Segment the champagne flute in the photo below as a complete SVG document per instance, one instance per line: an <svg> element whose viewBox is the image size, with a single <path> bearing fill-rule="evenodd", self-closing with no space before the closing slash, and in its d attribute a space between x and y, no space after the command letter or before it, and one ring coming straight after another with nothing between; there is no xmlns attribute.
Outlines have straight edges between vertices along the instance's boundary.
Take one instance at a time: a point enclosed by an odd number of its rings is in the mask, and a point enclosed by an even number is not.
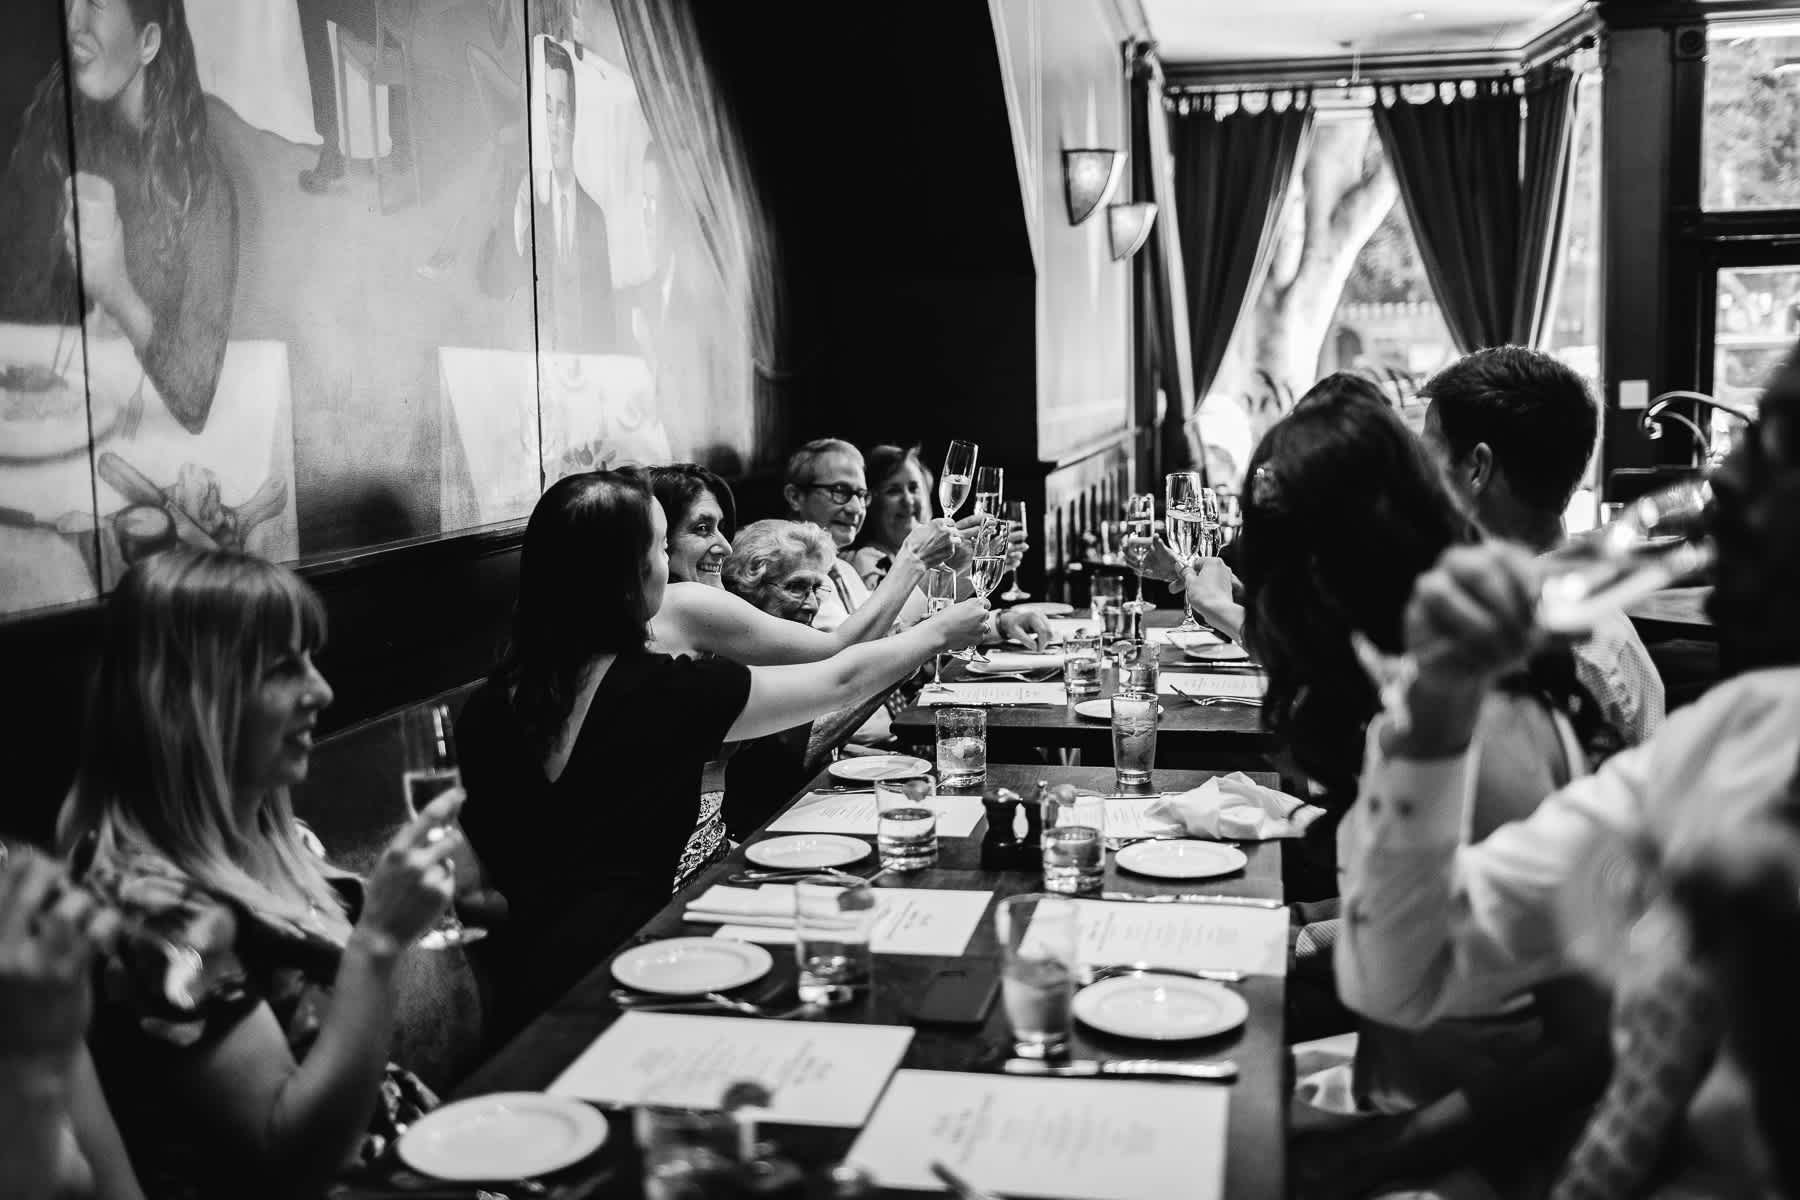
<svg viewBox="0 0 1800 1200"><path fill-rule="evenodd" d="M1184 565L1191 565L1196 556L1213 554L1212 540L1206 532L1205 501L1213 500L1214 530L1217 525L1216 499L1203 487L1200 475L1195 472L1179 472L1166 475L1165 488L1166 516L1169 541ZM1199 631L1204 627L1196 618L1191 605L1184 597L1184 619L1178 631L1187 632Z"/></svg>
<svg viewBox="0 0 1800 1200"><path fill-rule="evenodd" d="M1129 497L1126 510L1127 532L1125 551L1127 562L1137 574L1137 596L1128 609L1140 614L1152 607L1144 598L1142 570L1148 559L1154 534L1154 496L1150 494L1135 494Z"/></svg>
<svg viewBox="0 0 1800 1200"><path fill-rule="evenodd" d="M1027 511L1025 502L1021 500L1010 500L1005 503L1005 510L1009 535L1013 530L1024 531L1027 525ZM1015 602L1029 599L1030 594L1020 588L1016 568L1013 572L1013 582L1011 587L1001 594L1001 599L1011 602Z"/></svg>
<svg viewBox="0 0 1800 1200"><path fill-rule="evenodd" d="M934 615L954 605L956 593L956 572L950 568L939 566L928 571L926 581L927 615ZM941 682L941 654L933 656L933 681L922 690L925 694L947 694L949 689Z"/></svg>
<svg viewBox="0 0 1800 1200"><path fill-rule="evenodd" d="M1717 556L1704 517L1713 497L1709 481L1700 478L1644 496L1624 508L1610 523L1571 539L1541 557L1534 618L1541 638L1578 639L1591 633L1605 613L1622 608L1667 587L1676 586L1708 570ZM1417 663L1410 654L1386 655L1360 630L1352 633L1353 648L1396 726L1403 729L1411 719L1405 705L1406 692L1417 673Z"/></svg>
<svg viewBox="0 0 1800 1200"><path fill-rule="evenodd" d="M954 439L948 448L938 482L938 495L943 516L952 519L971 491L979 452L975 443Z"/></svg>
<svg viewBox="0 0 1800 1200"><path fill-rule="evenodd" d="M974 475L975 514L998 518L1002 515L1002 503L1004 487L1004 473L1001 467L985 466L977 469Z"/></svg>
<svg viewBox="0 0 1800 1200"><path fill-rule="evenodd" d="M969 571L972 588L984 599L990 595L1004 576L1006 569L1006 522L992 516L984 516L982 523L976 530L972 543L972 557ZM989 662L988 655L978 646L966 652L958 652L969 662Z"/></svg>
<svg viewBox="0 0 1800 1200"><path fill-rule="evenodd" d="M408 813L413 818L443 792L462 786L448 705L433 702L403 711L400 718L403 758L403 794ZM486 936L486 928L464 926L450 906L437 926L419 939L419 947L436 950L469 944ZM436 841L452 832L447 824L432 831L429 840ZM446 858L444 864L454 876L454 864Z"/></svg>

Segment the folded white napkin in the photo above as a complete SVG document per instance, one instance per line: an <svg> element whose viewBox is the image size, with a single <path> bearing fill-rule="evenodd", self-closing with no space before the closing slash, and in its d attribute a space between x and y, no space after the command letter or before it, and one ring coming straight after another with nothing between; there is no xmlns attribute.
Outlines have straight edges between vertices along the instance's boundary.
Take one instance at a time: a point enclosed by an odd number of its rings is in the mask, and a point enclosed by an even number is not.
<svg viewBox="0 0 1800 1200"><path fill-rule="evenodd" d="M684 912L684 920L697 923L749 925L767 927L791 927L794 921L795 893L792 884L766 884L754 889L715 885L688 904Z"/></svg>
<svg viewBox="0 0 1800 1200"><path fill-rule="evenodd" d="M1215 778L1188 792L1157 797L1146 807L1146 821L1166 821L1196 837L1236 840L1264 840L1299 836L1324 810L1279 791L1257 785L1240 771Z"/></svg>

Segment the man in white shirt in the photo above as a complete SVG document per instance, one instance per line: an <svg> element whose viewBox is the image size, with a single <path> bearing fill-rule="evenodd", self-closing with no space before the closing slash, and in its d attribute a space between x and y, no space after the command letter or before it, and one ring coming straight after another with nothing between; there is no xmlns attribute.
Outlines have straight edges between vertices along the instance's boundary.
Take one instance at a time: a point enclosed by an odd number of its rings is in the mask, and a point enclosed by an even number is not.
<svg viewBox="0 0 1800 1200"><path fill-rule="evenodd" d="M1422 392L1430 398L1421 439L1488 534L1519 543L1542 555L1564 541L1564 514L1592 456L1598 427L1598 408L1585 381L1565 364L1547 354L1515 345L1481 350L1463 357L1433 377ZM1572 646L1578 679L1628 746L1642 742L1663 722L1665 703L1663 683L1639 636L1624 613L1612 609L1591 636Z"/></svg>
<svg viewBox="0 0 1800 1200"><path fill-rule="evenodd" d="M1371 725L1361 795L1338 832L1346 921L1336 952L1337 978L1346 1004L1375 1021L1418 1028L1467 1003L1485 1003L1580 968L1598 969L1626 995L1655 999L1643 981L1679 980L1695 961L1682 925L1659 897L1667 879L1748 819L1777 805L1793 781L1800 748L1800 436L1800 354L1793 357L1763 398L1762 418L1713 478L1715 501L1709 522L1719 556L1710 612L1719 632L1723 661L1739 673L1669 719L1651 739L1549 797L1526 820L1502 827L1477 845L1465 844L1470 794L1482 747L1474 739L1477 714L1494 681L1518 666L1537 642L1533 619L1541 562L1501 542L1452 550L1416 587L1406 618L1407 649L1418 667L1406 697L1405 727L1384 716ZM1743 1094L1719 1085L1720 1071L1704 1041L1668 1034L1620 1042L1614 1079L1628 1076L1684 1040L1702 1046L1698 1088L1664 1090L1680 1072L1649 1071L1649 1098L1671 1101L1670 1128L1652 1129L1638 1143L1670 1151L1672 1162L1639 1162L1633 1189L1567 1190L1562 1195L1654 1194L1715 1197L1770 1194L1761 1162L1730 1134L1748 1127ZM1580 1163L1608 1115L1605 1104L1572 1163ZM1793 954L1792 946L1769 946L1768 954Z"/></svg>

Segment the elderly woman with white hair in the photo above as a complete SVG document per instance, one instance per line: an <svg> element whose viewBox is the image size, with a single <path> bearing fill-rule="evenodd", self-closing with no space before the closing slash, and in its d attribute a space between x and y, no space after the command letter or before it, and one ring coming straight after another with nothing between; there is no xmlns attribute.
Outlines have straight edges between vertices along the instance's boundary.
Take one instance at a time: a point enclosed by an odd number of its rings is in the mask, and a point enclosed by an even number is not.
<svg viewBox="0 0 1800 1200"><path fill-rule="evenodd" d="M731 835L740 839L762 822L842 745L866 725L875 725L870 735L887 736L884 703L887 693L877 693L854 705L795 728L738 748L727 769L723 814ZM829 588L836 547L828 532L809 522L772 519L755 522L739 532L721 569L725 588L770 616L808 626L814 621Z"/></svg>
<svg viewBox="0 0 1800 1200"><path fill-rule="evenodd" d="M806 522L762 519L746 527L738 535L722 568L725 587L770 615L810 626L819 611L821 594L830 584L828 576L836 556L833 541L823 529Z"/></svg>

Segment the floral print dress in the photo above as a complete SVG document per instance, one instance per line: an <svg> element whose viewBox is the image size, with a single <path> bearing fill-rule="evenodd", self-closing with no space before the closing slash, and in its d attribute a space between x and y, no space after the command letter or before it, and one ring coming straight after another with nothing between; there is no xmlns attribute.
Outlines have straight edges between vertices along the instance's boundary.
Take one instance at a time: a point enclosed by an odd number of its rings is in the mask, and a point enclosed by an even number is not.
<svg viewBox="0 0 1800 1200"><path fill-rule="evenodd" d="M183 1098L172 1094L169 1081L184 1056L212 1046L265 1003L281 1028L296 1061L302 1061L317 1037L343 949L318 926L250 909L207 892L163 857L147 849L96 856L91 837L74 854L73 868L85 885L120 910L127 932L98 968L96 1011L90 1038L105 1091L148 1197L199 1200L259 1194L267 1171L233 1157L228 1146L195 1124ZM417 1077L390 1063L366 1134L346 1169L375 1166L406 1125L436 1105L437 1099ZM333 880L355 914L361 903L360 880L346 875Z"/></svg>

